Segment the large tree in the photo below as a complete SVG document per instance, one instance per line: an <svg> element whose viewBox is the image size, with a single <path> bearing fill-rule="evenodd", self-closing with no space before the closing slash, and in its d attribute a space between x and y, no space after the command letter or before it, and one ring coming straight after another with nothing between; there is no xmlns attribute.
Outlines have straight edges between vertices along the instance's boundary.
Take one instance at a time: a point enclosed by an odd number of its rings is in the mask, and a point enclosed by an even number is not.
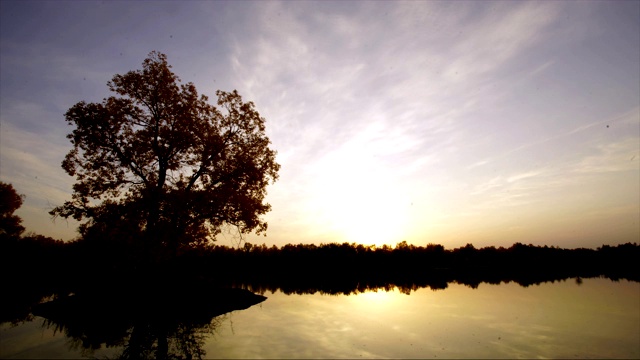
<svg viewBox="0 0 640 360"><path fill-rule="evenodd" d="M270 205L264 202L267 185L276 180L279 167L275 159L276 155L265 132L265 121L255 109L253 102L244 102L237 92L216 91L218 107L209 104L206 95L199 96L193 83L182 84L167 62L166 55L152 51L143 63L142 69L115 76L108 83L109 90L117 94L97 103L78 102L66 112L66 122L76 128L68 136L73 146L62 163L63 169L76 179L71 200L52 210L51 215L80 220L89 219L79 229L86 237L92 230L97 233L137 234L147 248L169 247L174 250L214 239L225 224L236 227L240 234L265 232L267 225L260 217L270 210Z"/></svg>

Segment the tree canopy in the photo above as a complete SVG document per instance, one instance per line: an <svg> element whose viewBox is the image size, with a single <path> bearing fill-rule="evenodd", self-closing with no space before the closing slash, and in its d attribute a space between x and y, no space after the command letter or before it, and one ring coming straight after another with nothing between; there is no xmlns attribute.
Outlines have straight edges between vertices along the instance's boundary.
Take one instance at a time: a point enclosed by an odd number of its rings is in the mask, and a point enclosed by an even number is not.
<svg viewBox="0 0 640 360"><path fill-rule="evenodd" d="M23 196L18 194L11 184L5 183L0 181L0 237L19 237L25 229L21 224L22 220L19 216L13 214L23 204Z"/></svg>
<svg viewBox="0 0 640 360"><path fill-rule="evenodd" d="M225 224L235 226L240 234L265 232L267 225L260 217L271 209L265 201L267 185L277 180L279 167L265 131L265 119L256 111L253 102L244 102L237 91L217 91L217 107L208 103L208 97L198 94L193 83L181 84L180 79L173 73L165 55L154 51L143 62L142 69L115 76L107 83L109 90L115 94L98 103L79 102L66 111L66 122L75 128L68 136L73 147L62 163L63 169L76 179L71 200L51 210L53 216L72 217L78 220L89 219L80 228L81 235L100 234L107 236L137 236L150 246L168 246L176 249L182 246L190 246L213 240Z"/></svg>

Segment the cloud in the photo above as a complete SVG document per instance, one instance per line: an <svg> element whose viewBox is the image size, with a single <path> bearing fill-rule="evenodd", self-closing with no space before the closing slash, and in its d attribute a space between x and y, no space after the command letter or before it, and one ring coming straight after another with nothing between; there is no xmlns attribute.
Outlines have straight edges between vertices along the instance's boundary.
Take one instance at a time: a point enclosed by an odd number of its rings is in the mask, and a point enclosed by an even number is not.
<svg viewBox="0 0 640 360"><path fill-rule="evenodd" d="M531 71L528 75L531 77L533 77L547 70L547 69L555 64L555 62L554 60L550 60L550 61L545 62L536 68Z"/></svg>
<svg viewBox="0 0 640 360"><path fill-rule="evenodd" d="M520 55L526 50L546 37L546 30L556 19L559 13L559 9L555 3L523 2L516 6L512 3L493 3L485 8L486 16L477 17L478 21L460 25L463 31L468 34L466 38L454 46L452 53L455 60L448 67L445 72L445 76L452 81L468 81L470 77L487 74L505 66L506 62Z"/></svg>
<svg viewBox="0 0 640 360"><path fill-rule="evenodd" d="M506 179L507 182L510 183L518 181L524 179L537 176L541 174L541 171L529 171L527 172L514 175L513 175Z"/></svg>
<svg viewBox="0 0 640 360"><path fill-rule="evenodd" d="M5 182L11 183L19 193L27 195L24 204L16 213L23 218L26 230L51 236L68 239L74 237L76 222L72 220L68 222L60 221L56 224L53 223L48 211L70 199L72 178L66 175L60 166L63 156L70 147L60 145L55 141L51 141L47 136L20 129L7 122L3 122L1 127L0 138L2 145L0 153L1 179ZM70 228L67 224L71 224Z"/></svg>
<svg viewBox="0 0 640 360"><path fill-rule="evenodd" d="M612 125L628 126L630 125L635 126L640 125L640 107L636 107L620 114L605 118L604 120L600 120L579 126L564 134L561 136L566 136L576 134L587 130L596 127L603 128L604 126L609 127ZM639 136L640 133L636 132Z"/></svg>
<svg viewBox="0 0 640 360"><path fill-rule="evenodd" d="M503 187L505 182L502 176L497 176L479 184L475 186L475 190L474 190L470 193L473 195L485 194L484 193L491 191L496 188Z"/></svg>
<svg viewBox="0 0 640 360"><path fill-rule="evenodd" d="M619 172L640 170L640 138L634 137L625 139L615 142L597 146L597 154L588 156L582 159L573 169L574 172L581 173L600 173Z"/></svg>
<svg viewBox="0 0 640 360"><path fill-rule="evenodd" d="M499 8L472 24L488 31L466 31L464 37L446 46L444 54L438 51L443 46L441 38L449 38L451 30L468 26L463 9L473 5L466 3L454 9L440 8L429 3L396 3L377 10L374 17L366 4L362 5L348 17L339 10L317 9L310 12L306 6L284 6L276 1L254 8L255 32L237 34L230 59L238 80L275 123L275 139L281 129L287 145L296 145L294 138L321 153L326 145L352 136L373 120L382 119L401 128L414 127L406 132L454 132L455 119L474 111L479 100L469 94L468 83L463 86L447 76L450 52L457 53L455 65L465 64L465 71L487 72L489 63L496 67L520 53L539 40L540 30L554 19L555 9L551 6L529 4ZM495 24L497 19L506 24L496 29ZM437 36L429 35L432 28L438 30ZM314 154L303 152L304 157ZM315 136L304 133L320 134Z"/></svg>

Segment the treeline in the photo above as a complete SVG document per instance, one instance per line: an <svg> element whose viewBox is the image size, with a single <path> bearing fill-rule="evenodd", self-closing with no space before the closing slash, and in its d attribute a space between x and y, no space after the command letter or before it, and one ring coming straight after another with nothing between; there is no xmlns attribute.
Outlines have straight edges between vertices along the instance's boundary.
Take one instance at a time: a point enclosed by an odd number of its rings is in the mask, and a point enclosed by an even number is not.
<svg viewBox="0 0 640 360"><path fill-rule="evenodd" d="M281 247L245 243L239 247L215 245L188 250L171 259L158 259L154 262L142 261L126 243L83 240L65 242L34 234L20 237L0 237L0 266L6 293L3 309L0 313L0 323L28 318L31 306L45 297L85 291L127 291L144 285L150 288L165 287L180 283L208 284L215 287L240 287L259 293L281 291L288 294L316 293L335 294L351 294L372 290L397 288L406 294L420 288L445 289L452 282L475 288L482 283L497 284L512 281L524 286L552 281L598 277L620 280L640 281L640 271L636 265L640 256L640 245L629 243L614 246L604 245L596 249L568 249L517 243L508 248L500 247L475 248L472 244L453 249L446 249L441 245L416 246L402 242L393 247L385 245L380 247L343 243L286 245Z"/></svg>
<svg viewBox="0 0 640 360"><path fill-rule="evenodd" d="M640 281L640 272L636 265L640 257L640 245L632 242L615 246L604 245L596 249L580 248L572 249L516 243L509 247L491 247L476 248L471 244L449 250L438 244L418 246L402 242L393 247L386 245L379 247L352 243L304 244L290 244L280 247L246 243L237 247L214 245L187 250L170 259L158 259L150 265L146 256L144 261L128 246L116 241L109 243L80 240L65 242L38 235L28 235L24 237L0 240L0 250L4 273L12 273L16 280L23 274L33 274L40 278L77 279L89 280L100 274L163 271L203 276L225 282L247 282L298 281L302 283L335 281L346 278L358 280L380 279L382 284L400 278L414 280L427 277L437 277L476 286L481 282L517 281L523 285L562 278L603 276L613 279Z"/></svg>
<svg viewBox="0 0 640 360"><path fill-rule="evenodd" d="M628 243L616 246L603 245L597 249L563 249L555 247L528 245L517 243L508 248L491 246L478 249L469 243L463 247L447 250L441 245L433 244L418 246L401 242L394 247L386 246L378 247L344 243L286 245L280 248L273 246L246 244L242 247L213 246L205 251L194 252L178 259L178 266L187 265L198 268L199 273L211 274L248 286L258 291L279 289L288 293L305 293L317 291L346 294L380 288L397 287L406 292L422 287L442 289L452 282L464 284L474 288L483 282L489 283L516 282L523 286L572 278L606 277L614 280L625 279L640 282L640 272L635 264L640 257L640 245Z"/></svg>
<svg viewBox="0 0 640 360"><path fill-rule="evenodd" d="M176 271L181 268L191 274L205 274L211 278L248 279L260 279L297 277L308 280L314 278L357 277L388 277L437 274L476 275L480 276L499 275L501 279L512 276L560 274L564 277L583 277L604 276L614 279L624 279L640 281L640 272L636 264L640 257L640 245L632 242L615 246L604 245L596 249L582 248L572 249L516 243L509 247L491 247L476 248L471 244L449 250L438 244L418 246L402 242L393 247L386 245L378 247L352 243L304 244L277 246L257 245L245 242L243 246L233 247L215 244L185 251L171 259L158 259L152 264L145 262L129 247L116 241L110 243L81 240L66 242L39 235L31 235L0 241L0 257L5 269L15 274L35 272L40 276L71 277L81 271L90 274L103 271L137 271L149 266L155 270L171 267Z"/></svg>

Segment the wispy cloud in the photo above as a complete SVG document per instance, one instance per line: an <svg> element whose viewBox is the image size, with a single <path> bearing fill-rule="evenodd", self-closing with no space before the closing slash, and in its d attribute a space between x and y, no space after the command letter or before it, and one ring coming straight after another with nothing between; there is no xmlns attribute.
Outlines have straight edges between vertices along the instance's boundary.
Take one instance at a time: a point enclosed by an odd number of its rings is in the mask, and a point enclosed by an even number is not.
<svg viewBox="0 0 640 360"><path fill-rule="evenodd" d="M579 133L595 127L603 128L604 127L609 128L610 126L619 125L625 126L632 125L640 125L640 107L637 107L623 113L587 124L579 126L566 133L560 136L567 136ZM640 128L638 128L637 135L640 135Z"/></svg>
<svg viewBox="0 0 640 360"><path fill-rule="evenodd" d="M604 173L611 172L636 171L640 171L640 138L635 137L633 138L628 138L615 142L598 146L597 154L584 157L572 170L579 173Z"/></svg>
<svg viewBox="0 0 640 360"><path fill-rule="evenodd" d="M507 182L511 183L524 179L537 176L541 174L541 171L529 171L527 172L514 175L513 175L506 179Z"/></svg>
<svg viewBox="0 0 640 360"><path fill-rule="evenodd" d="M486 74L502 67L508 61L521 54L537 42L546 38L545 29L557 19L559 11L556 3L523 2L516 5L504 3L493 3L488 7L484 9L486 16L475 18L479 21L460 25L462 30L468 33L467 37L456 45L453 52L455 59L445 71L445 76L454 81L468 81L470 77Z"/></svg>
<svg viewBox="0 0 640 360"><path fill-rule="evenodd" d="M27 195L23 206L18 210L17 214L23 217L24 223L28 230L43 234L67 239L75 237L76 222L71 220L72 226L67 226L68 222L61 221L54 224L48 213L53 207L61 205L70 198L72 179L61 169L60 164L64 155L69 147L50 140L47 136L20 129L7 122L1 125L0 140L2 146L0 154L1 180L12 184L19 193Z"/></svg>

